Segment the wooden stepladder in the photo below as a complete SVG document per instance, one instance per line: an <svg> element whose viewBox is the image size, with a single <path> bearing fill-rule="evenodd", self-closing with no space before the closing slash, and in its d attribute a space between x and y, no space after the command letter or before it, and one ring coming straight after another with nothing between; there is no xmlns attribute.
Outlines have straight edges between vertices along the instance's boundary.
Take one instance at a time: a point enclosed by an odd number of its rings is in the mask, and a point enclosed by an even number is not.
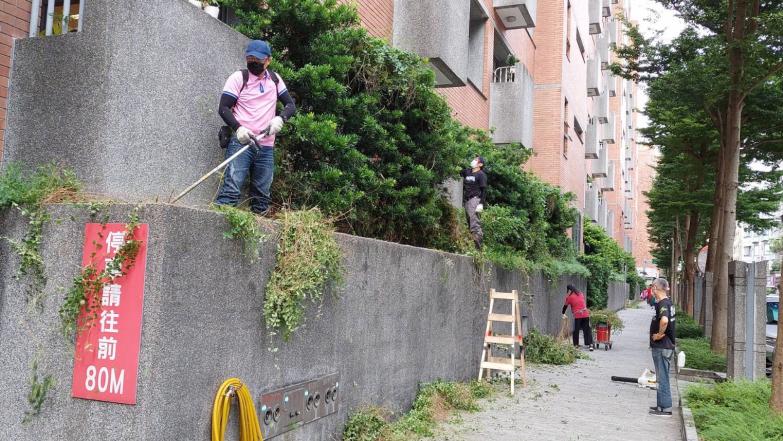
<svg viewBox="0 0 783 441"><path fill-rule="evenodd" d="M522 384L526 386L524 353L521 349L523 338L521 327L521 317L518 294L515 289L510 293L497 292L495 289L491 289L488 316L478 379L481 380L485 371L488 379L492 370L509 372L511 393L513 396L515 388L515 372L518 367ZM496 300L506 300L511 302L511 314L496 314L493 309ZM493 322L503 322L510 323L511 335L495 335L493 331ZM493 345L505 345L511 347L510 358L493 356Z"/></svg>

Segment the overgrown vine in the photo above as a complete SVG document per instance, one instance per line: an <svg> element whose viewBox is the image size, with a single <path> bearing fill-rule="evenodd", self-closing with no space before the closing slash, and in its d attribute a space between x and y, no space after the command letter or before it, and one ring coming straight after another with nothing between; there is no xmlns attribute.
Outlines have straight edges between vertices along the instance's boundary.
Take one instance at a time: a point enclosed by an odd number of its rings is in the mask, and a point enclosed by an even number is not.
<svg viewBox="0 0 783 441"><path fill-rule="evenodd" d="M267 327L281 333L286 341L304 320L304 300L315 302L321 301L326 287L331 283L338 284L342 282L342 269L340 249L334 237L334 227L318 209L297 211L284 211L279 214L280 227L279 240L275 267L266 286L264 309L264 315Z"/></svg>
<svg viewBox="0 0 783 441"><path fill-rule="evenodd" d="M44 206L48 202L59 202L75 199L82 188L72 171L60 170L54 165L42 166L27 174L19 164L9 164L0 175L0 208L16 208L28 221L28 229L20 240L3 236L20 259L19 268L16 275L17 280L25 280L27 285L26 290L28 304L34 309L43 310L44 290L47 280L42 256L40 250L43 227L51 219Z"/></svg>
<svg viewBox="0 0 783 441"><path fill-rule="evenodd" d="M231 227L231 229L223 233L224 238L229 239L237 239L242 241L245 255L252 261L259 260L261 245L267 236L262 230L259 225L257 217L253 213L243 210L228 206L217 206L216 210L222 213L224 217Z"/></svg>
<svg viewBox="0 0 783 441"><path fill-rule="evenodd" d="M134 239L135 230L139 225L138 206L131 213L125 230L124 243L102 271L99 271L96 265L92 263L85 267L74 277L72 285L66 294L65 300L59 311L62 332L65 337L70 339L77 333L88 329L94 325L100 312L101 306L101 291L104 285L110 284L119 278L127 275L130 270L134 266L142 241ZM95 256L100 245L95 243L96 250L91 254L91 258ZM84 307L86 314L80 318L82 307Z"/></svg>

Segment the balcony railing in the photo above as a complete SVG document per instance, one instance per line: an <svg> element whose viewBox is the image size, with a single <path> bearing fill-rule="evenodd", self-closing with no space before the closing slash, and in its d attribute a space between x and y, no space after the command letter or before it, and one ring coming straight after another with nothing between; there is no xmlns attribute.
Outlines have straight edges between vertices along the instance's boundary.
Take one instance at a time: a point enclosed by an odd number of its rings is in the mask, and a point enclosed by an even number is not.
<svg viewBox="0 0 783 441"><path fill-rule="evenodd" d="M516 66L506 66L495 69L493 76L493 83L512 83L516 82Z"/></svg>
<svg viewBox="0 0 783 441"><path fill-rule="evenodd" d="M30 38L40 35L50 36L82 31L82 25L84 13L84 7L86 0L77 1L65 0L62 1L62 7L56 7L57 0L46 0L46 11L43 19L45 24L43 30L40 30L41 22L42 2L45 0L32 0L29 33ZM73 10L78 3L78 12L74 15Z"/></svg>

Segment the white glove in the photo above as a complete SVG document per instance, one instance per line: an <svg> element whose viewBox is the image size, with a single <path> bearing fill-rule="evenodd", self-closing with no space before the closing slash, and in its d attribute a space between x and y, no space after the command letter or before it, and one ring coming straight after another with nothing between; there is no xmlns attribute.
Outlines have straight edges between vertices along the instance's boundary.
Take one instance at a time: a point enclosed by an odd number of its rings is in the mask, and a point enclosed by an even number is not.
<svg viewBox="0 0 783 441"><path fill-rule="evenodd" d="M249 144L253 136L253 132L245 127L240 125L236 132L237 140L242 144Z"/></svg>
<svg viewBox="0 0 783 441"><path fill-rule="evenodd" d="M483 212L483 204L478 204L475 211L478 213Z"/></svg>
<svg viewBox="0 0 783 441"><path fill-rule="evenodd" d="M565 319L567 319L567 315L566 314L562 314L562 318Z"/></svg>
<svg viewBox="0 0 783 441"><path fill-rule="evenodd" d="M275 116L271 121L269 127L269 135L275 135L281 131L284 123L283 119L279 116Z"/></svg>

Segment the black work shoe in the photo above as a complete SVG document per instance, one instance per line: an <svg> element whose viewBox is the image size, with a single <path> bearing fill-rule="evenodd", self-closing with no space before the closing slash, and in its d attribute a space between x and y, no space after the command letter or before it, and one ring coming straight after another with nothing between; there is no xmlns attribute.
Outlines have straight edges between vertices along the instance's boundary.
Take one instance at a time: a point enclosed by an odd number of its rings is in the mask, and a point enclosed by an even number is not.
<svg viewBox="0 0 783 441"><path fill-rule="evenodd" d="M649 413L651 415L658 416L671 417L673 412L669 411L665 411L658 409L654 410L650 410Z"/></svg>
<svg viewBox="0 0 783 441"><path fill-rule="evenodd" d="M660 408L656 406L651 406L650 405L649 410L653 411L657 411L661 409Z"/></svg>

